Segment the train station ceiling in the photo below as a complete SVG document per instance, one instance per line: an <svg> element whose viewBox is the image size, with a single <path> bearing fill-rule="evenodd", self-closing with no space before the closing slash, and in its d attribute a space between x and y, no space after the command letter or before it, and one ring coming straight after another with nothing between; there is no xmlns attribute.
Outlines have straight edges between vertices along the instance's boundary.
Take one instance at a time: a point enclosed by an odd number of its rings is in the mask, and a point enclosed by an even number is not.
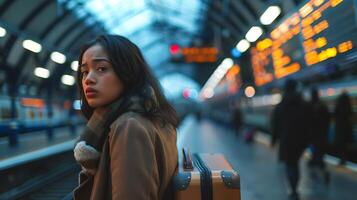
<svg viewBox="0 0 357 200"><path fill-rule="evenodd" d="M118 0L0 0L0 63L0 82L2 89L12 93L19 93L38 95L49 89L54 89L76 91L70 76L75 76L75 67L80 45L103 32L119 34L127 37L139 46L155 74L160 78L172 74L182 74L197 82L202 86L202 80L206 80L218 64L211 63L199 68L194 64L182 63L172 63L169 47L173 43L188 46L207 42L221 50L219 61L230 54L228 50L234 47L240 39L242 39L251 26L258 23L259 17L269 5L275 4L280 6L285 14L302 0L279 0L275 1L263 0L138 0L132 1ZM44 77L38 77L36 73L44 73ZM264 26L265 30L270 28Z"/></svg>

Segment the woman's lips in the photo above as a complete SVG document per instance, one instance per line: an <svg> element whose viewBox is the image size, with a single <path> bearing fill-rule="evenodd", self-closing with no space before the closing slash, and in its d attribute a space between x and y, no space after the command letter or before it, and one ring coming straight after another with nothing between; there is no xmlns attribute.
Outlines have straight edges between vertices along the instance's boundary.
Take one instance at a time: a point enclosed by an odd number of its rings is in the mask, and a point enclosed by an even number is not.
<svg viewBox="0 0 357 200"><path fill-rule="evenodd" d="M86 92L87 99L88 98L94 98L97 94L97 92L91 91L90 92Z"/></svg>
<svg viewBox="0 0 357 200"><path fill-rule="evenodd" d="M86 89L85 93L87 98L93 98L99 93L97 91L91 88L87 88L89 89Z"/></svg>

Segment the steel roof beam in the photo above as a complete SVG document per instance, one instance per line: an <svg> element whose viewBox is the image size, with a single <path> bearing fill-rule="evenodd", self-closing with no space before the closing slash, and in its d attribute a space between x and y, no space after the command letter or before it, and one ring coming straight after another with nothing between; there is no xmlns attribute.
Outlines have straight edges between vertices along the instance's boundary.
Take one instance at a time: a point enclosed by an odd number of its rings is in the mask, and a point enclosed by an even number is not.
<svg viewBox="0 0 357 200"><path fill-rule="evenodd" d="M231 10L235 10L237 13L241 13L247 21L251 24L253 24L256 20L258 17L257 18L257 13L252 11L250 8L249 4L244 4L240 1L230 1L233 9Z"/></svg>
<svg viewBox="0 0 357 200"><path fill-rule="evenodd" d="M226 20L220 15L214 12L213 12L209 15L209 19L211 17L216 23L222 25L222 27L224 27L228 29L235 37L239 37L241 34L241 32L240 31L235 28L237 27L230 25L232 24L227 23L227 20Z"/></svg>
<svg viewBox="0 0 357 200"><path fill-rule="evenodd" d="M261 0L240 0L243 1L245 5L246 4L247 9L249 9L251 13L256 14L255 18L259 18L262 13L265 9L265 5L267 5Z"/></svg>
<svg viewBox="0 0 357 200"><path fill-rule="evenodd" d="M42 12L44 11L46 7L50 5L50 4L54 2L51 0L45 0L34 9L32 11L25 19L21 24L19 28L21 30L25 30L32 20ZM17 72L18 76L16 77L17 81L17 84L21 84L19 81L24 79L19 78L23 76L24 76L23 71L24 71L24 67L22 66L26 66L26 63L29 57L29 56L33 53L26 50L26 51L23 52L18 62L15 66L15 69L13 69Z"/></svg>

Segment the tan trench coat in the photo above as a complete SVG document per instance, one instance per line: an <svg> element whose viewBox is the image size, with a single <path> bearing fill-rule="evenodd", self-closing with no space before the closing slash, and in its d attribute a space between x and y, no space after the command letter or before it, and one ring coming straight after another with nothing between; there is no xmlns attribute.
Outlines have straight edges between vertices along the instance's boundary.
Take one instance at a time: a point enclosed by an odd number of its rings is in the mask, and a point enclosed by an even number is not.
<svg viewBox="0 0 357 200"><path fill-rule="evenodd" d="M154 123L134 112L130 112L122 115L111 125L109 134L102 151L98 169L94 176L85 175L82 171L80 174L80 184L74 191L74 200L80 200L84 199L99 200L109 199L118 200L148 200L169 199L169 184L177 169L178 154L176 144L176 130L170 126L161 127L160 125Z"/></svg>

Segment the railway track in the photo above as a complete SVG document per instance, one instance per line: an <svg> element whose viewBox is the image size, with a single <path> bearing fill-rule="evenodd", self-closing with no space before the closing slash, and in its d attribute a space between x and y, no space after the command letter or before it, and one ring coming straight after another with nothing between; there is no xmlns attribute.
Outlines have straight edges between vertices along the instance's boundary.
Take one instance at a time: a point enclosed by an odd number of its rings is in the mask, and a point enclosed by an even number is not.
<svg viewBox="0 0 357 200"><path fill-rule="evenodd" d="M13 200L17 199L24 200L53 200L62 199L71 192L78 182L77 177L80 169L73 157L73 141L72 141L37 151L28 153L17 157L5 160L0 162L0 200Z"/></svg>

